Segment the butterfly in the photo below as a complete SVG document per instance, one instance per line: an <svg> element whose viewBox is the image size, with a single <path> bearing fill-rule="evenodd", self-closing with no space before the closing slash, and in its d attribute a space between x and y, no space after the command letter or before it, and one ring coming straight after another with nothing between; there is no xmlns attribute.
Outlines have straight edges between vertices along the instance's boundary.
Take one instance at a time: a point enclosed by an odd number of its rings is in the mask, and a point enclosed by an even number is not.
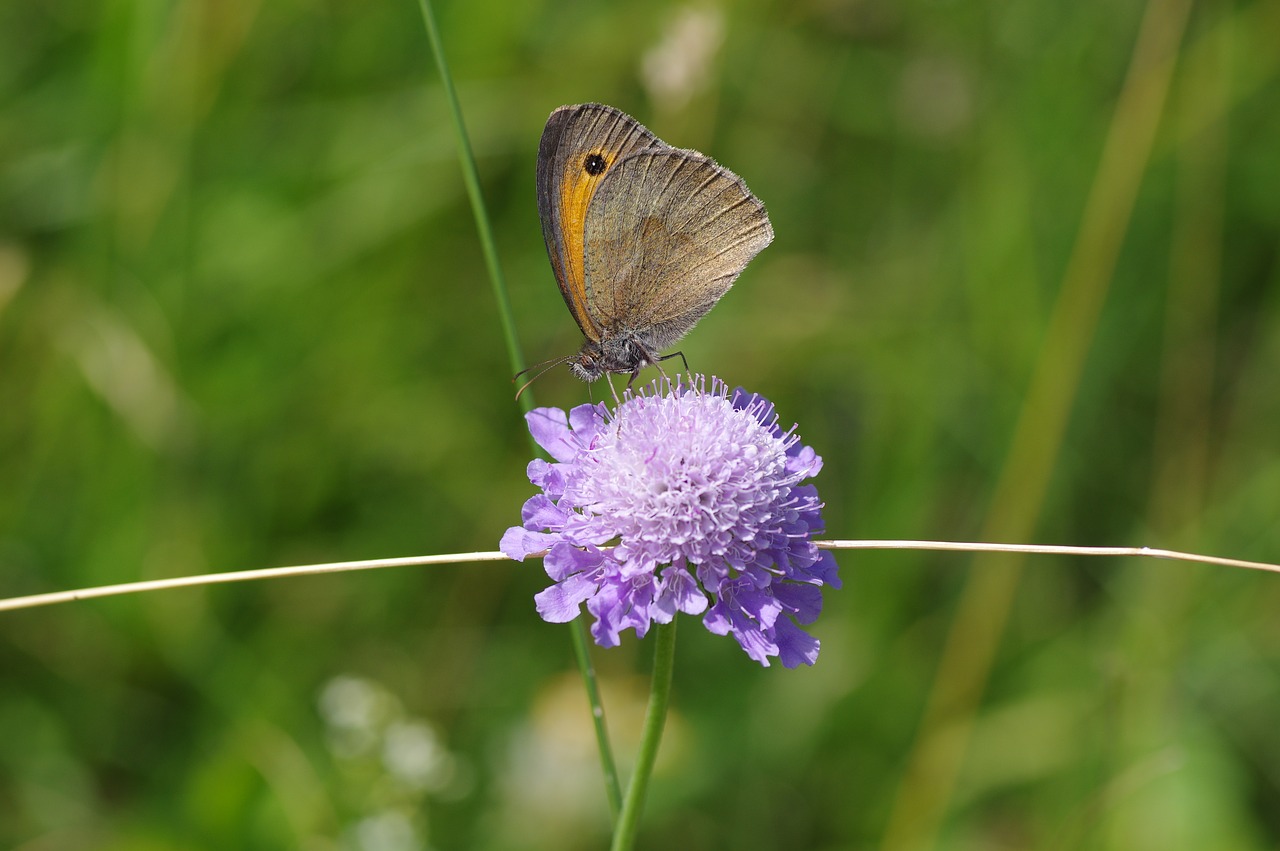
<svg viewBox="0 0 1280 851"><path fill-rule="evenodd" d="M537 164L537 202L548 253L563 299L586 339L578 353L549 363L567 363L575 376L590 383L608 373L630 373L629 387L641 370L682 353L662 356L660 352L676 343L720 300L753 257L773 240L773 230L763 203L751 193L742 179L700 152L669 146L629 115L603 104L563 106L552 113L542 133Z"/></svg>

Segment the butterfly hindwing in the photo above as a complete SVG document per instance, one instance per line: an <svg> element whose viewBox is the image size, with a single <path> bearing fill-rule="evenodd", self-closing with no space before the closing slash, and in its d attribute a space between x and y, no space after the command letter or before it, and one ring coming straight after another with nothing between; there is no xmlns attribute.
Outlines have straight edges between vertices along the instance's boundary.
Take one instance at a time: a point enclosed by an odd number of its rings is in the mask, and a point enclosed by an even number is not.
<svg viewBox="0 0 1280 851"><path fill-rule="evenodd" d="M739 177L697 151L668 148L643 150L621 157L597 187L586 214L584 229L584 301L591 321L605 330L639 332L644 343L655 351L673 344L716 304L753 257L771 242L774 233L764 206Z"/></svg>

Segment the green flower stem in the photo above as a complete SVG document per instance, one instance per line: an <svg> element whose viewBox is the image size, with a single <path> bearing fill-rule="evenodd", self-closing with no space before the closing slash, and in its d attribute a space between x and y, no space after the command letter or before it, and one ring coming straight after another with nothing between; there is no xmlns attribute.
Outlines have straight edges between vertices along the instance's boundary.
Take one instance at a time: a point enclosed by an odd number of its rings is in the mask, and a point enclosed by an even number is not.
<svg viewBox="0 0 1280 851"><path fill-rule="evenodd" d="M644 804L648 785L657 756L668 710L675 654L676 619L670 623L656 626L656 646L650 698L635 767L615 830L611 851L630 851L634 846L639 820Z"/></svg>
<svg viewBox="0 0 1280 851"><path fill-rule="evenodd" d="M497 251L479 182L478 172L438 30L430 0L420 0L420 7L431 48L434 54L450 110L463 173L508 350L512 372L516 373L523 369L524 363ZM572 624L571 631L575 654L590 704L609 804L616 821L621 805L620 782L608 738L603 705L600 699L595 673L589 659L585 627L580 618ZM534 407L534 394L527 390L521 397L522 408L526 413Z"/></svg>
<svg viewBox="0 0 1280 851"><path fill-rule="evenodd" d="M466 189L470 200L508 351L512 373L517 373L524 368L523 357L491 227L482 195L477 169L456 92L446 60L430 0L419 0L429 40L433 51L451 113ZM522 394L523 409L527 412L534 407L532 392Z"/></svg>
<svg viewBox="0 0 1280 851"><path fill-rule="evenodd" d="M590 659L587 629L584 624L585 616L580 616L570 623L574 653L583 678L592 714L599 754L601 760L607 799L613 821L617 823L622 805L621 786L608 735L606 722L595 671Z"/></svg>

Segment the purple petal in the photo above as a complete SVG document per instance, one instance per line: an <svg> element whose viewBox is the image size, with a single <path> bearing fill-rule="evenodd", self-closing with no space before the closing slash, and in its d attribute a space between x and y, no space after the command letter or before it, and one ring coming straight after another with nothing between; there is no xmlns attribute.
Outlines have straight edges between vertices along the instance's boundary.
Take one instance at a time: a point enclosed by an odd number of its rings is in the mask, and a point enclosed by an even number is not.
<svg viewBox="0 0 1280 851"><path fill-rule="evenodd" d="M526 501L522 509L522 524L524 528L532 531L547 530L558 530L564 523L569 513L557 505L545 494L537 494Z"/></svg>
<svg viewBox="0 0 1280 851"><path fill-rule="evenodd" d="M544 561L544 569L550 578L556 581L561 581L575 574L593 572L599 569L605 560L604 554L596 549L584 550L560 540L552 546Z"/></svg>
<svg viewBox="0 0 1280 851"><path fill-rule="evenodd" d="M565 478L560 464L549 463L542 459L534 459L527 467L527 474L531 483L541 488L553 499L559 499L563 494L565 486Z"/></svg>
<svg viewBox="0 0 1280 851"><path fill-rule="evenodd" d="M783 607L772 593L744 587L739 589L730 599L746 614L756 621L765 629L771 629L778 618L783 612Z"/></svg>
<svg viewBox="0 0 1280 851"><path fill-rule="evenodd" d="M794 668L801 664L812 665L816 662L820 647L820 642L786 619L781 619L773 633L778 645L780 662L787 668Z"/></svg>
<svg viewBox="0 0 1280 851"><path fill-rule="evenodd" d="M537 612L545 621L553 623L563 623L571 621L580 614L582 602L587 600L596 592L596 584L589 580L575 576L551 586L535 595L535 603Z"/></svg>
<svg viewBox="0 0 1280 851"><path fill-rule="evenodd" d="M817 475L822 468L823 464L822 458L810 447L795 443L789 451L786 466L788 472L801 478L811 478Z"/></svg>
<svg viewBox="0 0 1280 851"><path fill-rule="evenodd" d="M707 597L702 592L694 579L684 567L670 566L662 572L663 589L655 603L664 615L669 611L672 618L677 610L690 615L699 615L709 607ZM659 621L665 624L669 619Z"/></svg>
<svg viewBox="0 0 1280 851"><path fill-rule="evenodd" d="M652 576L645 579L630 581L619 581L618 609L615 618L621 629L632 628L641 639L647 632L653 620L652 616L653 602L656 582Z"/></svg>
<svg viewBox="0 0 1280 851"><path fill-rule="evenodd" d="M504 534L500 542L500 550L509 557L518 561L524 561L528 556L551 548L554 543L559 540L559 536L529 531L521 527L511 527Z"/></svg>
<svg viewBox="0 0 1280 851"><path fill-rule="evenodd" d="M596 619L590 631L597 644L603 647L617 646L620 642L620 632L626 626L622 621L622 607L620 603L616 581L606 581L600 585L597 594L588 601L588 610Z"/></svg>
<svg viewBox="0 0 1280 851"><path fill-rule="evenodd" d="M839 589L843 586L838 574L838 565L833 553L829 550L821 550L817 561L808 568L808 572L817 578L825 585L834 589Z"/></svg>
<svg viewBox="0 0 1280 851"><path fill-rule="evenodd" d="M709 609L703 619L704 626L712 633L718 635L727 635L733 627L733 623L729 615L729 608L719 601Z"/></svg>
<svg viewBox="0 0 1280 851"><path fill-rule="evenodd" d="M770 667L769 657L778 655L778 646L767 636L758 623L744 618L735 618L735 624L731 634L750 658L758 662L765 667Z"/></svg>
<svg viewBox="0 0 1280 851"><path fill-rule="evenodd" d="M578 452L577 446L572 440L572 434L568 427L568 418L563 410L556 408L538 408L529 412L525 417L531 434L536 442L554 458L559 461L568 463L575 458Z"/></svg>
<svg viewBox="0 0 1280 851"><path fill-rule="evenodd" d="M579 547L585 547L604 544L618 534L602 520L593 516L575 515L571 516L563 531L563 539Z"/></svg>
<svg viewBox="0 0 1280 851"><path fill-rule="evenodd" d="M814 622L820 613L822 606L822 597L820 588L814 585L786 582L775 585L773 589L775 598L780 602L798 623L807 624Z"/></svg>
<svg viewBox="0 0 1280 851"><path fill-rule="evenodd" d="M568 421L574 432L579 447L590 447L604 426L606 409L603 403L579 405L571 409L568 415Z"/></svg>

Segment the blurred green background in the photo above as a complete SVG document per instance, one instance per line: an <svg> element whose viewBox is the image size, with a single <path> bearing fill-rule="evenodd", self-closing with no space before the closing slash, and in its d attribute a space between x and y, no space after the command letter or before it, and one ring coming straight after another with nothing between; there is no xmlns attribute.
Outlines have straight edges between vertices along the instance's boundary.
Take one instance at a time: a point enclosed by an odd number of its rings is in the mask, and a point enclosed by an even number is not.
<svg viewBox="0 0 1280 851"><path fill-rule="evenodd" d="M546 263L534 200L534 163L543 121L555 106L598 99L630 112L673 145L702 149L742 176L768 206L778 237L682 346L693 367L765 394L828 462L819 480L830 536L1161 546L1280 561L1280 4L1259 2L1046 4L811 0L794 3L449 3L438 7L528 361L572 353L580 341ZM429 45L415 3L57 1L0 5L0 596L275 565L494 549L526 497L529 450ZM645 819L643 848L1256 849L1280 846L1280 576L1167 562L1041 556L1012 562L920 551L843 554L844 590L828 593L816 668L763 669L691 620L681 631L673 717ZM607 811L566 629L537 620L531 598L546 582L538 563L391 570L152 594L0 614L0 847L31 849L595 849L606 845ZM627 760L645 693L650 644L628 636L622 648L596 654L620 756ZM577 405L589 391L559 369L534 386L539 404Z"/></svg>

